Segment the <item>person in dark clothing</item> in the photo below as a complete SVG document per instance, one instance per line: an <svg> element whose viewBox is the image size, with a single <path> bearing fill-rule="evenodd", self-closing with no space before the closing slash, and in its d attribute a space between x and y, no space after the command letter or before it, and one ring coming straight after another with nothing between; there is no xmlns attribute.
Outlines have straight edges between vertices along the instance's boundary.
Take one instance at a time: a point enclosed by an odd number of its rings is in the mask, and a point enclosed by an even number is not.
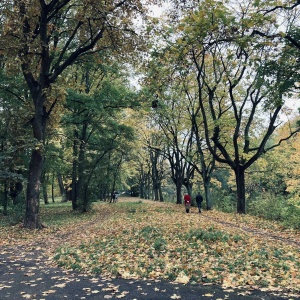
<svg viewBox="0 0 300 300"><path fill-rule="evenodd" d="M199 211L200 214L201 212L201 205L202 207L203 198L201 194L200 193L199 191L198 194L196 196L196 201Z"/></svg>

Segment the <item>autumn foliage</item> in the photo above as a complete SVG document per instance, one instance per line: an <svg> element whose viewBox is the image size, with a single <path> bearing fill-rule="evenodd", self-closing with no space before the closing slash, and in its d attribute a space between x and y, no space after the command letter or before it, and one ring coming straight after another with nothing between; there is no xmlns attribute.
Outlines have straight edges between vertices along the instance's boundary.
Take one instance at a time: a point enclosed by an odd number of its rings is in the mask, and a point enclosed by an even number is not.
<svg viewBox="0 0 300 300"><path fill-rule="evenodd" d="M300 235L297 231L284 229L274 222L269 222L255 217L211 211L198 214L195 207L190 214L185 213L184 206L136 199L123 198L121 202L114 204L96 203L92 212L85 215L74 213L70 215L70 207L57 208L53 205L43 207L43 214L48 221L48 228L33 233L19 226L1 228L2 244L23 244L29 247L33 245L45 245L44 249L52 259L53 263L63 267L91 274L99 274L110 277L164 279L181 283L219 284L225 289L242 288L249 294L251 290L259 289L276 293L296 294L300 292L300 257L299 253Z"/></svg>

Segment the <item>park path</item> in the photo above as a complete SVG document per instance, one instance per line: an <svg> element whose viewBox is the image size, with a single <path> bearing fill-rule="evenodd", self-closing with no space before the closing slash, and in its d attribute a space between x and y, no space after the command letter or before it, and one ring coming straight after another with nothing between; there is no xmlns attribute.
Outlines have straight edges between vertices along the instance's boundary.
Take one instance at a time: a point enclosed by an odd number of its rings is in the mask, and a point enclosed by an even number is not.
<svg viewBox="0 0 300 300"><path fill-rule="evenodd" d="M299 233L295 233L295 232L292 233L287 231L280 233L277 232L270 229L265 229L254 227L249 227L241 225L237 225L237 224L233 222L229 222L218 219L211 216L204 216L206 215L202 216L207 219L216 223L221 224L226 227L230 227L230 228L234 227L249 234L256 236L259 236L265 239L266 239L279 242L296 247L300 249L300 237Z"/></svg>
<svg viewBox="0 0 300 300"><path fill-rule="evenodd" d="M67 270L55 266L50 258L53 250L73 236L80 239L80 234L84 234L88 227L109 217L106 213L79 225L67 232L57 232L28 241L18 241L0 246L0 299L18 300L27 299L44 300L77 299L126 299L135 300L151 299L160 300L173 299L196 300L202 299L213 300L229 299L234 300L242 299L263 300L277 300L286 299L285 297L258 291L251 292L232 290L225 290L217 286L184 284L176 284L161 280L128 280L120 278L107 278L99 276L95 276ZM230 227L235 227L248 233L279 240L281 242L294 244L299 248L299 239L277 235L270 236L263 230L258 228L240 227L235 222L229 222L215 218L209 213L203 212L200 218L207 218L214 222ZM141 201L161 206L166 205L163 203L134 198L134 201ZM120 198L120 201L133 201L133 198ZM300 299L295 297L290 299Z"/></svg>

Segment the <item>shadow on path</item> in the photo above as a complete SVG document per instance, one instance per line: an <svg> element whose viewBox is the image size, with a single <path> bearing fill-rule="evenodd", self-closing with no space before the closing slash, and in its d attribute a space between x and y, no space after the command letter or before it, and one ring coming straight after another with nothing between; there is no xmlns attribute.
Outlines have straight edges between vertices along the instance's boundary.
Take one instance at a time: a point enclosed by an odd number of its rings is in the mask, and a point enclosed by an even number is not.
<svg viewBox="0 0 300 300"><path fill-rule="evenodd" d="M102 215L95 219L86 222L75 229L74 232L57 232L49 237L37 239L30 241L14 246L12 244L5 246L0 246L0 300L6 299L13 300L33 299L40 300L80 299L97 300L105 299L148 300L172 299L195 300L203 299L212 300L218 300L227 299L231 300L246 299L259 300L300 299L299 297L294 297L284 294L278 295L274 293L258 291L251 291L225 290L218 286L213 285L187 284L176 284L162 280L130 280L119 278L106 278L99 276L93 276L73 271L69 271L53 266L53 262L49 258L49 253L53 253L52 249L57 247L74 233L78 239L78 232L85 232L87 226L99 223L109 215ZM240 230L249 231L254 234L261 235L267 238L273 238L290 244L299 247L298 240L292 240L280 237L269 237L262 230L244 227ZM211 216L204 216L206 218L229 227L238 226L234 223L224 222L224 220L219 220ZM132 201L132 199L122 199L121 197L120 201ZM164 203L157 203L157 205L164 205ZM140 200L144 202L151 200Z"/></svg>
<svg viewBox="0 0 300 300"><path fill-rule="evenodd" d="M47 257L43 253L36 250L30 251L25 251L20 247L13 248L7 247L2 247L0 254L0 299L18 300L27 299L34 299L38 300L45 299L49 300L70 299L132 299L141 300L145 299L149 300L172 299L197 300L201 299L214 300L229 299L233 300L242 299L256 299L267 300L272 299L277 300L286 298L257 291L253 291L250 295L245 292L231 291L226 291L216 286L192 285L174 284L166 281L154 280L156 281L130 280L118 278L112 279L108 279L101 277L87 275L65 270L51 266ZM290 297L287 299L300 299Z"/></svg>

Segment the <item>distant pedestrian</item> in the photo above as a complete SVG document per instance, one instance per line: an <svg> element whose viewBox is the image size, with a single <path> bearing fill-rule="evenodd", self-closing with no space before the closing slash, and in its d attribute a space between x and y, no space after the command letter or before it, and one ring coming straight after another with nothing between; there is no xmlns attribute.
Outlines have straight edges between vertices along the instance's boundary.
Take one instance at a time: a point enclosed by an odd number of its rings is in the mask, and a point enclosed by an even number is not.
<svg viewBox="0 0 300 300"><path fill-rule="evenodd" d="M115 196L115 201L113 202L117 202L119 197L119 192L117 191L114 192Z"/></svg>
<svg viewBox="0 0 300 300"><path fill-rule="evenodd" d="M118 201L119 195L118 191L114 191L112 194L111 202L114 203L116 203Z"/></svg>
<svg viewBox="0 0 300 300"><path fill-rule="evenodd" d="M198 194L196 196L196 201L198 208L200 214L201 212L201 208L203 200L203 198L201 194L200 193L199 191Z"/></svg>
<svg viewBox="0 0 300 300"><path fill-rule="evenodd" d="M184 202L186 213L189 213L190 212L191 200L191 196L187 194L185 194L184 197Z"/></svg>
<svg viewBox="0 0 300 300"><path fill-rule="evenodd" d="M111 199L110 203L114 203L115 201L116 196L115 191L111 194Z"/></svg>

